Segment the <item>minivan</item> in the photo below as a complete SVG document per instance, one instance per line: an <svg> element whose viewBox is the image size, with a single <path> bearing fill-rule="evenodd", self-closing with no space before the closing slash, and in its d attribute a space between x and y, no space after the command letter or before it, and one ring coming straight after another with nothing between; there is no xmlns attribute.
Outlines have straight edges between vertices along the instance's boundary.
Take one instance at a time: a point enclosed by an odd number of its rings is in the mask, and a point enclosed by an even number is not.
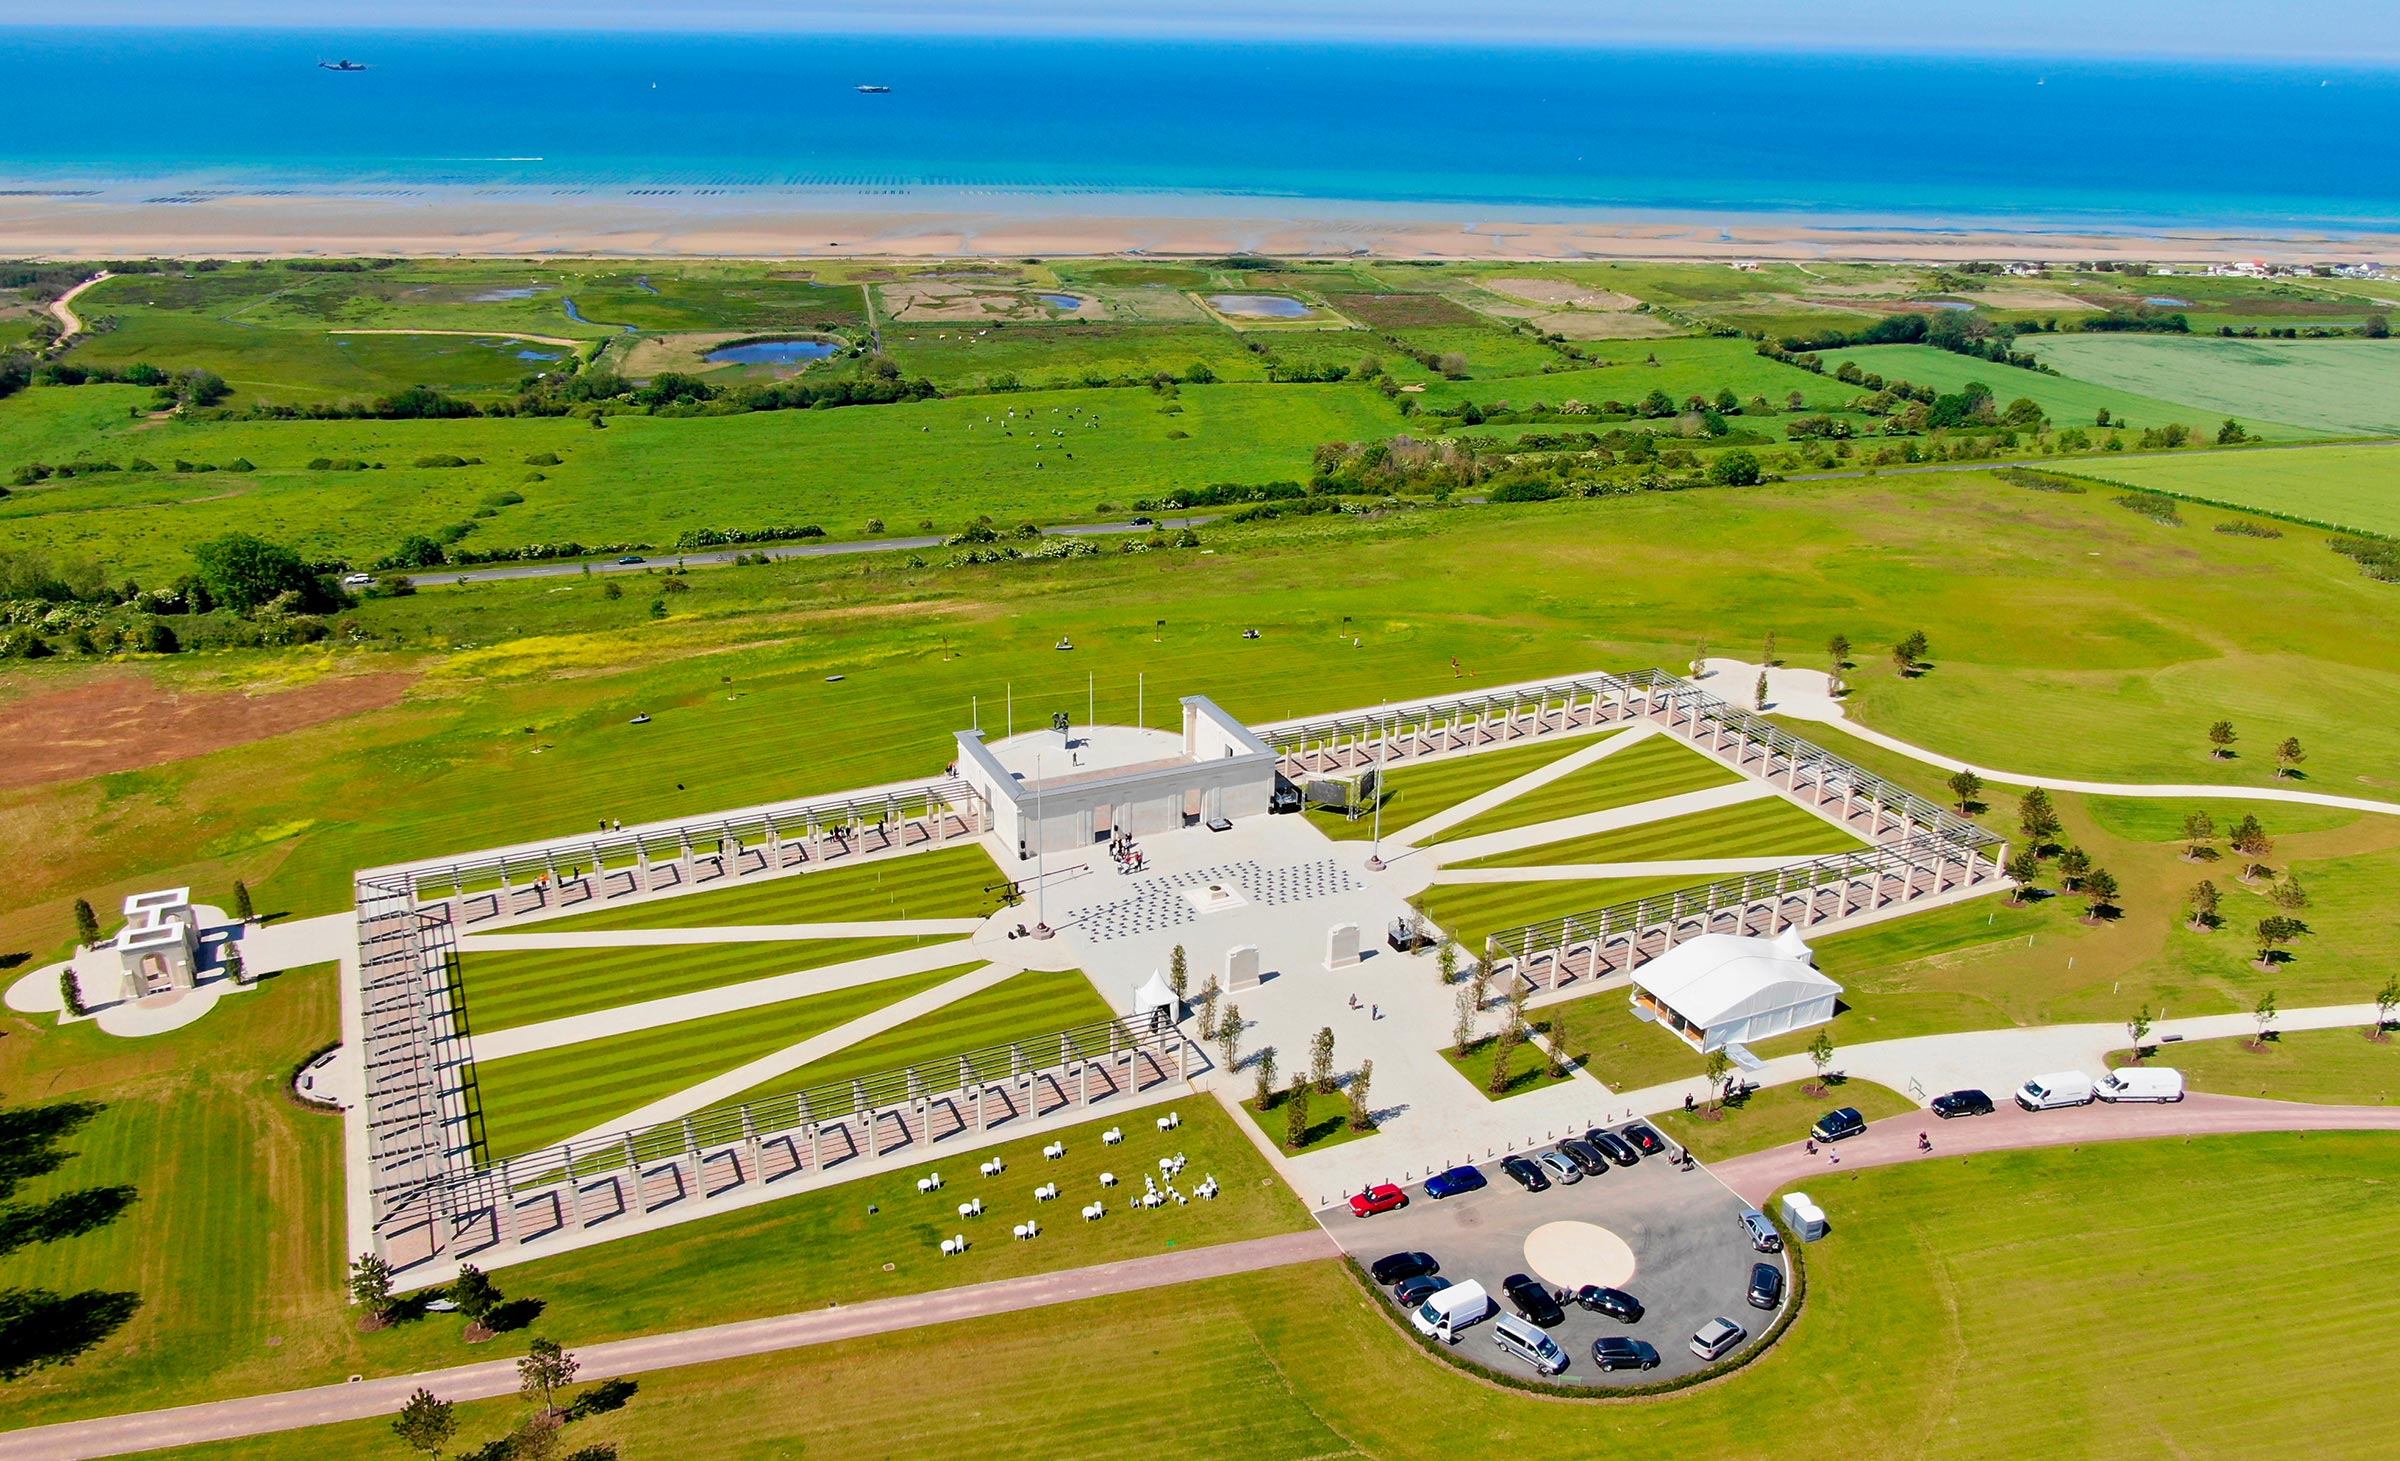
<svg viewBox="0 0 2400 1461"><path fill-rule="evenodd" d="M1503 1352L1523 1361L1545 1376L1557 1375L1567 1367L1568 1361L1565 1351L1541 1329L1513 1315L1503 1315L1493 1325L1495 1343Z"/></svg>

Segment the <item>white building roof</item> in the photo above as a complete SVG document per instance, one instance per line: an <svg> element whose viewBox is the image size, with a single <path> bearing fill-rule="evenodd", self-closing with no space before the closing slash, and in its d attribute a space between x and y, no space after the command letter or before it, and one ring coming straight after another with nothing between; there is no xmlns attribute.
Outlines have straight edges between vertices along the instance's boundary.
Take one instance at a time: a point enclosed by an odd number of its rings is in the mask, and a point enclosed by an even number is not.
<svg viewBox="0 0 2400 1461"><path fill-rule="evenodd" d="M1632 982L1699 1028L1708 1029L1841 992L1841 986L1812 967L1808 947L1794 928L1771 938L1722 934L1698 935L1633 972Z"/></svg>

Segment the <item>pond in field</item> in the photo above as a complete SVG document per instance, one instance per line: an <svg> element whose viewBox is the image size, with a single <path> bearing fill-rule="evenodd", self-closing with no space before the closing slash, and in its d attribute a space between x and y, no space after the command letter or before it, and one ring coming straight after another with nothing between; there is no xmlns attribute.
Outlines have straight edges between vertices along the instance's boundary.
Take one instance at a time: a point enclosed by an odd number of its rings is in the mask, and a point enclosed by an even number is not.
<svg viewBox="0 0 2400 1461"><path fill-rule="evenodd" d="M1283 296L1236 294L1207 295L1208 303L1222 314L1238 317L1278 319L1296 319L1309 317L1315 311L1303 302Z"/></svg>
<svg viewBox="0 0 2400 1461"><path fill-rule="evenodd" d="M768 365L797 365L811 363L832 356L840 347L834 342L810 339L788 339L750 342L722 347L708 353L704 359L711 364Z"/></svg>
<svg viewBox="0 0 2400 1461"><path fill-rule="evenodd" d="M2178 298L2166 296L2156 296L2147 298L2142 302L2146 305L2157 307L2182 308L2189 306L2189 301Z"/></svg>
<svg viewBox="0 0 2400 1461"><path fill-rule="evenodd" d="M530 286L493 288L469 296L469 302L502 302L528 299L546 291L549 286Z"/></svg>
<svg viewBox="0 0 2400 1461"><path fill-rule="evenodd" d="M1066 311L1073 311L1081 308L1084 302L1080 297L1067 294L1043 293L1036 296L1041 301L1055 308Z"/></svg>

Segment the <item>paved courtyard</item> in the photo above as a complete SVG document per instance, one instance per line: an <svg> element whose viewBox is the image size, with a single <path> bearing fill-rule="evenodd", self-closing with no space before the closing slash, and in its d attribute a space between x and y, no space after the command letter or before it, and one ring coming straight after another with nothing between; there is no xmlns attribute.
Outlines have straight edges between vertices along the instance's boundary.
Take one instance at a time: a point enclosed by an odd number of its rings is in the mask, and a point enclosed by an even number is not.
<svg viewBox="0 0 2400 1461"><path fill-rule="evenodd" d="M1500 1285L1513 1273L1530 1272L1556 1290L1572 1283L1610 1281L1608 1244L1587 1233L1551 1229L1561 1223L1589 1224L1614 1235L1630 1252L1632 1270L1612 1283L1640 1299L1648 1312L1631 1325L1569 1305L1565 1321L1548 1332L1568 1352L1569 1366L1557 1382L1606 1386L1672 1378L1704 1367L1687 1343L1701 1324L1725 1316L1751 1332L1743 1347L1755 1346L1775 1315L1749 1307L1745 1297L1751 1266L1756 1261L1786 1262L1780 1255L1755 1254L1737 1220L1745 1202L1704 1168L1681 1169L1658 1157L1637 1164L1540 1192L1525 1192L1494 1163L1485 1165L1489 1188L1436 1202L1411 1185L1409 1207L1361 1220L1342 1206L1320 1212L1320 1219L1344 1250L1367 1265L1388 1253L1416 1250L1433 1254L1445 1279L1479 1281L1507 1313ZM1601 1373L1591 1361L1592 1341L1609 1334L1651 1342L1662 1358L1657 1370ZM1468 1329L1456 1353L1481 1365L1531 1378L1530 1367L1498 1349L1488 1322ZM1577 1254L1589 1254L1590 1271L1579 1271Z"/></svg>

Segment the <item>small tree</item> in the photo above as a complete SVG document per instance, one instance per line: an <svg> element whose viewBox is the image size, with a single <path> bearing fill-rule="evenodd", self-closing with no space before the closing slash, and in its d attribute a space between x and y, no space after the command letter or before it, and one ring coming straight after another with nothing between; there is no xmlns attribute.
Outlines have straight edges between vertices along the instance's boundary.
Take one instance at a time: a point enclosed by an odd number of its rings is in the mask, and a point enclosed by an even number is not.
<svg viewBox="0 0 2400 1461"><path fill-rule="evenodd" d="M414 1392L392 1423L393 1429L406 1446L438 1461L443 1449L455 1435L458 1423L452 1402L437 1399L427 1388L419 1387Z"/></svg>
<svg viewBox="0 0 2400 1461"><path fill-rule="evenodd" d="M1265 1045L1260 1048L1253 1057L1257 1080L1256 1103L1262 1111L1268 1108L1274 1095L1274 1082L1277 1069L1278 1051L1273 1045Z"/></svg>
<svg viewBox="0 0 2400 1461"><path fill-rule="evenodd" d="M232 885L233 913L240 922L247 924L255 919L255 909L252 895L244 880L236 879Z"/></svg>
<svg viewBox="0 0 2400 1461"><path fill-rule="evenodd" d="M101 937L100 928L94 911L87 899L79 898L74 901L74 914L79 945L85 948L93 948L99 944Z"/></svg>
<svg viewBox="0 0 2400 1461"><path fill-rule="evenodd" d="M2078 846L2069 846L2058 855L2058 864L2064 887L2070 891L2074 891L2091 868L2090 855Z"/></svg>
<svg viewBox="0 0 2400 1461"><path fill-rule="evenodd" d="M2016 886L2011 892L2010 901L2013 906L2022 906L2029 901L2041 872L2040 858L2029 848L2021 848L2010 857L2003 870Z"/></svg>
<svg viewBox="0 0 2400 1461"><path fill-rule="evenodd" d="M1824 1088L1826 1075L1835 1057L1835 1048L1829 1029L1820 1026L1807 1051L1816 1073L1816 1094L1822 1094Z"/></svg>
<svg viewBox="0 0 2400 1461"><path fill-rule="evenodd" d="M1336 1089L1334 1077L1335 1035L1331 1026L1322 1027L1312 1041L1310 1083L1320 1094L1332 1094Z"/></svg>
<svg viewBox="0 0 2400 1461"><path fill-rule="evenodd" d="M2295 775L2301 763L2306 760L2306 754L2298 737L2287 737L2277 747L2276 755L2278 763L2276 773L2278 779Z"/></svg>
<svg viewBox="0 0 2400 1461"><path fill-rule="evenodd" d="M1971 769L1961 768L1947 779L1947 784L1961 812L1966 813L1984 788L1983 779Z"/></svg>
<svg viewBox="0 0 2400 1461"><path fill-rule="evenodd" d="M1188 985L1188 959L1184 945L1176 944L1171 953L1168 979L1169 987L1179 1001L1183 1001Z"/></svg>
<svg viewBox="0 0 2400 1461"><path fill-rule="evenodd" d="M1372 1060L1363 1061L1358 1071L1353 1075L1347 1091L1349 1106L1348 1123L1351 1130L1361 1132L1371 1130L1374 1124L1369 1099L1372 1075Z"/></svg>
<svg viewBox="0 0 2400 1461"><path fill-rule="evenodd" d="M1311 1087L1307 1082L1296 1075L1284 1099L1287 1109L1285 1145L1296 1150L1305 1144L1310 1124Z"/></svg>
<svg viewBox="0 0 2400 1461"><path fill-rule="evenodd" d="M2021 795L2019 809L2020 827L2037 853L2064 829L2047 789L2036 786Z"/></svg>
<svg viewBox="0 0 2400 1461"><path fill-rule="evenodd" d="M2385 1038L2385 1030L2393 1024L2395 1009L2400 1009L2400 975L2389 976L2375 997L2376 1011L2375 1028L2368 1033L2379 1040Z"/></svg>
<svg viewBox="0 0 2400 1461"><path fill-rule="evenodd" d="M2256 940L2260 952L2255 966L2270 971L2274 966L2274 952L2277 948L2294 940L2306 927L2297 920L2278 914L2263 918L2256 924Z"/></svg>
<svg viewBox="0 0 2400 1461"><path fill-rule="evenodd" d="M1569 1075L1572 1058L1570 1047L1571 1029L1567 1005L1558 1005L1549 1012L1548 1027L1549 1055L1546 1074L1553 1080L1564 1080Z"/></svg>
<svg viewBox="0 0 2400 1461"><path fill-rule="evenodd" d="M1922 630L1913 631L1897 643L1892 650L1892 658L1898 672L1904 676L1914 675L1919 669L1925 657L1929 652L1929 640Z"/></svg>
<svg viewBox="0 0 2400 1461"><path fill-rule="evenodd" d="M2195 931L2206 932L2217 927L2221 894L2212 881L2203 880L2192 888L2189 897L2190 913L2189 924Z"/></svg>
<svg viewBox="0 0 2400 1461"><path fill-rule="evenodd" d="M540 1404L544 1417L554 1419L558 1416L556 1393L572 1382L579 1367L578 1361L554 1341L537 1337L531 1341L528 1354L517 1362L521 1395Z"/></svg>
<svg viewBox="0 0 2400 1461"><path fill-rule="evenodd" d="M1203 986L1199 1006L1198 1033L1201 1040L1210 1041L1217 1038L1218 1018L1218 999L1221 992L1216 975L1212 974Z"/></svg>
<svg viewBox="0 0 2400 1461"><path fill-rule="evenodd" d="M1473 1008L1479 1011L1484 1008L1489 1001L1489 984L1490 978L1488 961L1479 961L1470 976L1469 985L1473 1000Z"/></svg>
<svg viewBox="0 0 2400 1461"><path fill-rule="evenodd" d="M2264 992L2251 1012L2257 1029L2257 1044L2263 1045L2272 1033L2274 1023L2279 1014L2276 993L2272 989Z"/></svg>
<svg viewBox="0 0 2400 1461"><path fill-rule="evenodd" d="M2310 897L2294 870L2281 882L2271 889L2268 896L2277 907L2288 913L2297 913L2309 905Z"/></svg>
<svg viewBox="0 0 2400 1461"><path fill-rule="evenodd" d="M1460 987L1455 1003L1455 1016L1453 1034L1453 1048L1463 1052L1473 1038L1477 1006L1472 988Z"/></svg>
<svg viewBox="0 0 2400 1461"><path fill-rule="evenodd" d="M1704 1075L1710 1087L1712 1103L1722 1106L1722 1088L1728 1080L1732 1062L1721 1047L1708 1052L1704 1064Z"/></svg>
<svg viewBox="0 0 2400 1461"><path fill-rule="evenodd" d="M1704 636L1696 645L1690 664L1690 673L1696 678L1705 674L1709 645L1708 641Z"/></svg>
<svg viewBox="0 0 2400 1461"><path fill-rule="evenodd" d="M2261 859L2272 854L2273 842L2255 815L2245 814L2228 835L2229 843L2234 850L2251 859Z"/></svg>
<svg viewBox="0 0 2400 1461"><path fill-rule="evenodd" d="M74 968L70 965L61 969L59 977L62 1008L69 1017L80 1018L88 1015L89 1011L83 1000L79 983Z"/></svg>
<svg viewBox="0 0 2400 1461"><path fill-rule="evenodd" d="M2194 811L2187 814L2183 822L2183 837L2186 844L2184 855L2186 860L2200 861L2214 854L2209 844L2217 834L2212 816L2207 811Z"/></svg>
<svg viewBox="0 0 2400 1461"><path fill-rule="evenodd" d="M2228 759L2231 755L2231 748L2239 738L2233 724L2230 720L2221 720L2211 724L2206 734L2212 748L2211 753L2213 759Z"/></svg>
<svg viewBox="0 0 2400 1461"><path fill-rule="evenodd" d="M2087 920L2097 921L2103 917L2105 911L2116 908L2115 900L2120 891L2117 879L2104 868L2094 867L2082 877L2080 889L2087 904Z"/></svg>
<svg viewBox="0 0 2400 1461"><path fill-rule="evenodd" d="M472 1264L461 1265L458 1276L449 1287L449 1297L463 1315L472 1323L481 1325L504 1300L503 1293L487 1274Z"/></svg>
<svg viewBox="0 0 2400 1461"><path fill-rule="evenodd" d="M1851 643L1845 634L1836 633L1830 637L1827 643L1827 651L1833 670L1837 676L1840 671L1849 667L1852 648Z"/></svg>
<svg viewBox="0 0 2400 1461"><path fill-rule="evenodd" d="M1768 674L1762 669L1756 680L1754 688L1754 708L1763 711L1768 704Z"/></svg>
<svg viewBox="0 0 2400 1461"><path fill-rule="evenodd" d="M2153 1028L2152 1013L2146 1002L2126 1023L2131 1048L2136 1059L2140 1058Z"/></svg>
<svg viewBox="0 0 2400 1461"><path fill-rule="evenodd" d="M1496 1040L1490 1077L1487 1086L1490 1093L1496 1096L1505 1094L1511 1085L1514 1054L1520 1039L1520 1027L1512 1020L1500 1033Z"/></svg>
<svg viewBox="0 0 2400 1461"><path fill-rule="evenodd" d="M1456 982L1459 951L1455 943L1445 937L1437 950L1436 969L1441 982L1445 987Z"/></svg>
<svg viewBox="0 0 2400 1461"><path fill-rule="evenodd" d="M370 1315L379 1319L385 1316L392 1303L393 1276L390 1266L380 1255L364 1253L354 1260L350 1268L349 1291L352 1301L368 1310Z"/></svg>
<svg viewBox="0 0 2400 1461"><path fill-rule="evenodd" d="M1777 635L1776 630L1770 629L1765 634L1762 649L1761 664L1767 666L1776 665Z"/></svg>
<svg viewBox="0 0 2400 1461"><path fill-rule="evenodd" d="M1229 1072L1236 1068L1240 1050L1242 1021L1238 1006L1228 1002L1224 1009L1215 1035L1222 1059L1222 1070Z"/></svg>

